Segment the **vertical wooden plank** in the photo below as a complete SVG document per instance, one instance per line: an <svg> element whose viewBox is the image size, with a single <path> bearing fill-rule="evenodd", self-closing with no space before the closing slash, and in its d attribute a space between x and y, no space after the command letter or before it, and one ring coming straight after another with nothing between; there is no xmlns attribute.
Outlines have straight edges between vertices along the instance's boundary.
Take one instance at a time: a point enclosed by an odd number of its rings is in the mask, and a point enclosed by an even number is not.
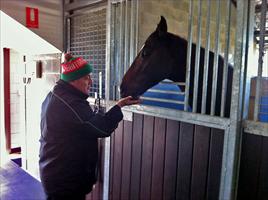
<svg viewBox="0 0 268 200"><path fill-rule="evenodd" d="M119 124L119 125L115 132L114 151L114 160L113 179L113 186L112 199L117 200L119 200L120 199L121 185L122 165L122 151L123 133L123 122L122 120Z"/></svg>
<svg viewBox="0 0 268 200"><path fill-rule="evenodd" d="M124 121L124 139L123 144L122 171L122 178L121 195L121 199L129 199L130 180L131 161L131 157L132 137L132 122L128 121Z"/></svg>
<svg viewBox="0 0 268 200"><path fill-rule="evenodd" d="M190 199L190 195L191 175L193 150L194 130L194 125L187 123L180 122L179 144L178 159L177 178L176 195L176 199L181 200L186 200Z"/></svg>
<svg viewBox="0 0 268 200"><path fill-rule="evenodd" d="M153 157L152 178L152 186L151 199L155 200L162 199L163 193L163 179L164 173L163 175L164 170L165 148L166 126L166 120L162 118L157 118L156 116L155 120L154 129L154 136L153 153Z"/></svg>
<svg viewBox="0 0 268 200"><path fill-rule="evenodd" d="M260 157L261 159L259 176L258 193L258 195L256 199L261 200L267 200L268 198L268 137L261 136L262 138L262 151Z"/></svg>
<svg viewBox="0 0 268 200"><path fill-rule="evenodd" d="M134 113L133 120L133 135L132 146L131 165L131 170L130 189L130 198L131 200L135 200L139 199L140 191L140 184L141 168L142 148L143 125L143 115L137 114Z"/></svg>
<svg viewBox="0 0 268 200"><path fill-rule="evenodd" d="M243 134L242 143L242 148L240 164L239 184L238 187L238 199L242 200L247 199L256 199L258 190L259 170L260 166L260 162L261 148L262 140L261 136L254 135L252 134L245 133Z"/></svg>
<svg viewBox="0 0 268 200"><path fill-rule="evenodd" d="M110 175L109 180L109 199L112 199L113 187L113 173L114 165L113 167L114 163L114 146L115 132L111 135L110 142L110 164L109 169L110 167L109 177Z"/></svg>
<svg viewBox="0 0 268 200"><path fill-rule="evenodd" d="M195 128L194 139L193 160L192 174L191 185L191 199L195 200L196 199L204 199L206 194L207 171L208 163L209 142L210 138L210 128L203 126L196 125Z"/></svg>
<svg viewBox="0 0 268 200"><path fill-rule="evenodd" d="M223 150L224 134L224 130L216 129L211 129L210 145L209 154L209 160L207 188L207 198L205 199L213 200L218 199L219 195L221 172L222 156Z"/></svg>
<svg viewBox="0 0 268 200"><path fill-rule="evenodd" d="M140 199L150 199L151 195L151 175L152 165L152 161L153 155L152 157L153 147L153 139L154 117L150 116L144 116L144 120L143 125L144 126L143 133L142 152L141 174L140 193Z"/></svg>
<svg viewBox="0 0 268 200"><path fill-rule="evenodd" d="M169 120L167 122L166 138L166 142L165 147L166 147L165 152L165 157L164 176L163 197L163 199L175 199L176 197L176 190L177 160L178 145L179 131L179 121Z"/></svg>

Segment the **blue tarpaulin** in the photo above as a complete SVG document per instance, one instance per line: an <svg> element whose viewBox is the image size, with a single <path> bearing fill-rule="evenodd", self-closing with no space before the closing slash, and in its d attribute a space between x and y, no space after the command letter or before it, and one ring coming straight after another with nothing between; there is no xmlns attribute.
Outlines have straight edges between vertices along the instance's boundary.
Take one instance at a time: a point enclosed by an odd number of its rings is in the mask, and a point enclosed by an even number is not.
<svg viewBox="0 0 268 200"><path fill-rule="evenodd" d="M184 99L185 97L182 91L178 85L166 83L159 83L150 89L142 95L143 100L142 104L151 106L155 106L180 110L184 110ZM191 110L190 106L188 110Z"/></svg>

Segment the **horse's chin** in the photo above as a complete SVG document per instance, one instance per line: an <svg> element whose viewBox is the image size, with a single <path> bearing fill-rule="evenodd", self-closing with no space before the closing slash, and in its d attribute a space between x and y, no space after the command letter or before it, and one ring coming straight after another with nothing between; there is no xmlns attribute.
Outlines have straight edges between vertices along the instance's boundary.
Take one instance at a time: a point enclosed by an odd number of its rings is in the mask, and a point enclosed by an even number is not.
<svg viewBox="0 0 268 200"><path fill-rule="evenodd" d="M136 96L132 96L133 101L134 100L138 100L140 97L140 95Z"/></svg>
<svg viewBox="0 0 268 200"><path fill-rule="evenodd" d="M141 94L124 93L122 93L120 94L121 98L124 98L128 96L133 96L131 97L135 100L139 99L140 95Z"/></svg>

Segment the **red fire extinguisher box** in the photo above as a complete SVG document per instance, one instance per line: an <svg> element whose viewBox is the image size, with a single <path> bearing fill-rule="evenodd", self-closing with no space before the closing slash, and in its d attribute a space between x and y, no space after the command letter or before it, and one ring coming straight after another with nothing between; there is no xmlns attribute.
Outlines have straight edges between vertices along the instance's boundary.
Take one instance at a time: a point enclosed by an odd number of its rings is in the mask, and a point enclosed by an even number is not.
<svg viewBox="0 0 268 200"><path fill-rule="evenodd" d="M39 28L39 12L37 8L26 7L26 27L31 28Z"/></svg>

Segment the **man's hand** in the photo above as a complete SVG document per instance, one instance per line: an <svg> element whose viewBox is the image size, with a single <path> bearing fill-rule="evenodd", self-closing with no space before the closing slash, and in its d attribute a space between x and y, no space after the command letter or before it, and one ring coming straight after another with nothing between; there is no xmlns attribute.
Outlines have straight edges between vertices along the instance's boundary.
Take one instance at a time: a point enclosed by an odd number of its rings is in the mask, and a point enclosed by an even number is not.
<svg viewBox="0 0 268 200"><path fill-rule="evenodd" d="M124 98L123 98L118 101L117 104L118 106L122 108L122 107L130 105L137 104L141 103L141 99L137 98L139 99L135 99L131 96L129 96Z"/></svg>

